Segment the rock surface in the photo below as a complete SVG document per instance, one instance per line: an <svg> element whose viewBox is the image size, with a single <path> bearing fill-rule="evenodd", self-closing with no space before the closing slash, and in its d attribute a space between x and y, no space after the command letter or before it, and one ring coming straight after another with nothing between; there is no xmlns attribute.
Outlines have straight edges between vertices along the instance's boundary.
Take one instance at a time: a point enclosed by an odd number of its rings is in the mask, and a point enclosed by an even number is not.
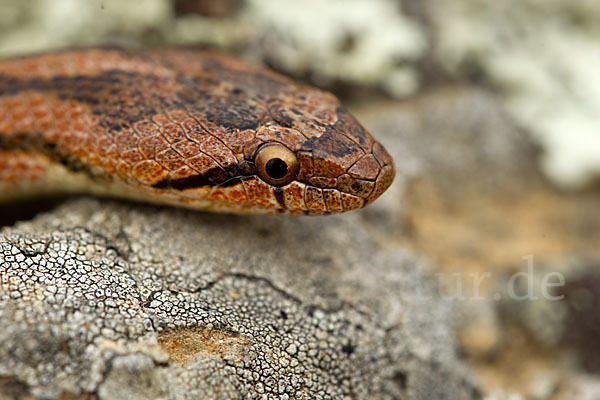
<svg viewBox="0 0 600 400"><path fill-rule="evenodd" d="M10 390L43 398L92 393L101 399L158 398L352 398L467 399L478 398L476 387L454 353L450 303L441 301L426 277L427 265L408 250L395 246L379 247L369 235L369 227L359 213L326 218L239 217L198 213L182 210L83 199L71 201L52 212L5 230L0 238L0 327L0 392Z"/></svg>

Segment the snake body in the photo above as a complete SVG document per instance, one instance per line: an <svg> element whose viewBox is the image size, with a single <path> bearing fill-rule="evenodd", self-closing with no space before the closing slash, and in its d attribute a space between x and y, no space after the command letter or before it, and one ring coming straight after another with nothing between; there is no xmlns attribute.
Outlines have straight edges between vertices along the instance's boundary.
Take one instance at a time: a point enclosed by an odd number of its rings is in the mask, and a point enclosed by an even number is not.
<svg viewBox="0 0 600 400"><path fill-rule="evenodd" d="M0 201L53 192L87 192L221 212L245 213L326 214L356 209L368 205L388 188L394 177L393 161L388 153L341 105L334 95L296 83L265 68L249 65L236 58L211 51L187 50L162 50L136 51L112 49L91 49L58 52L0 60Z"/></svg>

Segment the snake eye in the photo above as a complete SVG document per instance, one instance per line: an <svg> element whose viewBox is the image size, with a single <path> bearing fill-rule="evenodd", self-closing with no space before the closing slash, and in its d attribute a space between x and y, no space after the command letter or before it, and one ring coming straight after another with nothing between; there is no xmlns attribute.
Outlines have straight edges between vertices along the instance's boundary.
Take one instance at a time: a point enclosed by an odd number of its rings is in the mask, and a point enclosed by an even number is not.
<svg viewBox="0 0 600 400"><path fill-rule="evenodd" d="M277 143L272 143L261 146L256 154L254 161L257 173L263 181L274 186L284 186L293 180L297 174L299 169L299 163L294 153L284 146Z"/></svg>

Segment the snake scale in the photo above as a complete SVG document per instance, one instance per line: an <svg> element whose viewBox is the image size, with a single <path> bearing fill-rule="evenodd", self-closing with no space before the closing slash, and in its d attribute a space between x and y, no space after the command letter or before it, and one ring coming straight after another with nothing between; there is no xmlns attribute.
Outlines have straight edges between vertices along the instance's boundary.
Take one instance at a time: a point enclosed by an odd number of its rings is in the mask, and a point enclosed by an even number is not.
<svg viewBox="0 0 600 400"><path fill-rule="evenodd" d="M392 157L341 105L333 95L311 87L300 85L266 68L250 65L234 57L209 50L155 50L89 49L61 51L0 60L0 202L49 193L84 192L220 212L248 214L330 214L361 208L371 203L391 185L395 174Z"/></svg>

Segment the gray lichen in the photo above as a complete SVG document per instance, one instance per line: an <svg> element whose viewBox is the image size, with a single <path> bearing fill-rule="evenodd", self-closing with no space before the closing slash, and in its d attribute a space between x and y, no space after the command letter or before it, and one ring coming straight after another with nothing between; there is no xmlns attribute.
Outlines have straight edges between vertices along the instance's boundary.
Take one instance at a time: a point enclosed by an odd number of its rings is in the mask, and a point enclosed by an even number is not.
<svg viewBox="0 0 600 400"><path fill-rule="evenodd" d="M337 217L284 219L276 218L223 216L83 199L70 202L51 213L4 231L0 241L0 375L5 379L0 388L12 387L40 398L56 398L63 393L74 395L92 393L105 399L134 398L298 398L477 398L477 392L467 373L455 357L450 324L450 303L442 302L425 277L425 265L408 251L394 246L378 250L359 214Z"/></svg>

